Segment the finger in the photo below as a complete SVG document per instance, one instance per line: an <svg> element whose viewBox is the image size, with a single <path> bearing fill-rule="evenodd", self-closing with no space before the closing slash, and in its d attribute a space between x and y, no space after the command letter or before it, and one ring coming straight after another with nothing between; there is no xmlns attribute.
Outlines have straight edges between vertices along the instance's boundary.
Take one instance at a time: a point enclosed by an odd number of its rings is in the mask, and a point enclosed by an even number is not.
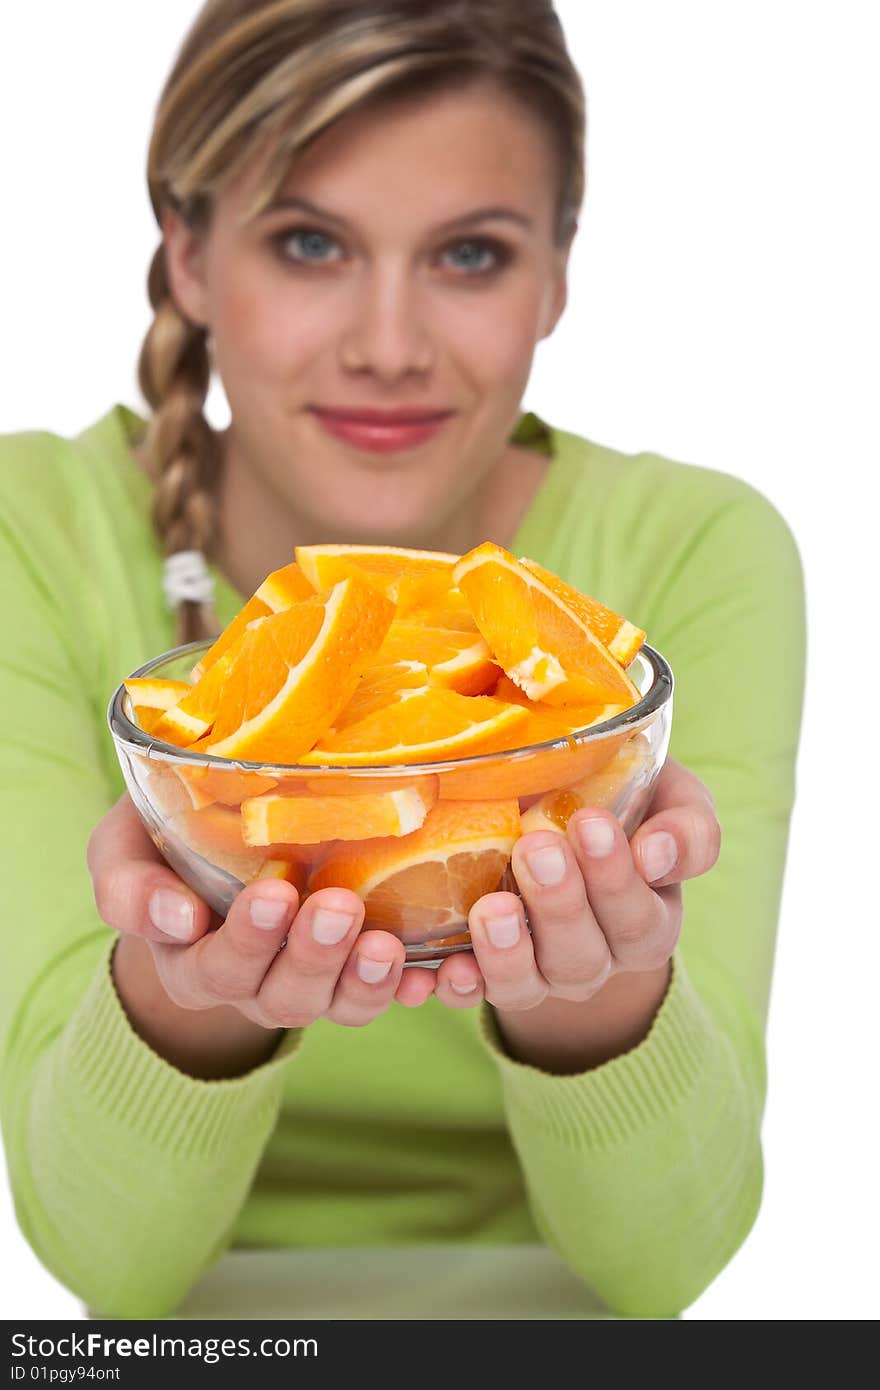
<svg viewBox="0 0 880 1390"><path fill-rule="evenodd" d="M557 997L583 1001L591 996L606 982L614 964L609 946L591 908L583 873L573 848L563 836L550 831L535 831L524 835L514 846L511 865L526 906L538 969Z"/></svg>
<svg viewBox="0 0 880 1390"><path fill-rule="evenodd" d="M331 1021L345 1026L356 1027L364 1026L386 1010L392 1002L403 970L405 947L399 939L387 931L371 930L361 933L347 960L336 985L331 1003L325 1015Z"/></svg>
<svg viewBox="0 0 880 1390"><path fill-rule="evenodd" d="M436 971L432 968L410 966L403 970L395 996L396 1001L409 1008L420 1007L434 993L436 982Z"/></svg>
<svg viewBox="0 0 880 1390"><path fill-rule="evenodd" d="M304 1027L315 1021L329 1009L339 977L362 927L364 911L363 901L352 892L339 888L325 888L309 896L295 917L288 933L286 947L277 954L256 997L256 1004L273 1026Z"/></svg>
<svg viewBox="0 0 880 1390"><path fill-rule="evenodd" d="M458 952L445 960L436 972L437 976L435 992L439 1000L445 1007L458 1009L477 1007L484 1000L484 980L476 959L472 952Z"/></svg>
<svg viewBox="0 0 880 1390"><path fill-rule="evenodd" d="M575 814L568 823L567 837L583 874L589 903L597 923L607 942L615 964L626 970L645 971L659 967L669 959L677 941L681 923L680 888L657 893L647 885L636 870L629 844L619 823L613 815L598 808L588 808Z"/></svg>
<svg viewBox="0 0 880 1390"><path fill-rule="evenodd" d="M721 831L710 792L694 774L673 760L668 760L658 777L648 814L631 839L633 855L640 874L645 882L660 886L681 882L707 872L716 862L720 851Z"/></svg>
<svg viewBox="0 0 880 1390"><path fill-rule="evenodd" d="M164 986L172 999L183 1008L203 1009L222 1004L240 1004L257 996L297 913L299 898L295 886L283 880L265 880L244 888L236 898L225 921L186 950L168 946L154 947L154 959Z"/></svg>
<svg viewBox="0 0 880 1390"><path fill-rule="evenodd" d="M549 991L548 985L538 970L531 937L526 928L522 901L515 895L504 891L481 896L470 910L469 925L476 960L485 982L485 998L497 1008L515 1010L533 1008L546 997Z"/></svg>
<svg viewBox="0 0 880 1390"><path fill-rule="evenodd" d="M113 929L159 943L191 943L199 939L219 920L208 905L184 883L165 862L149 835L129 796L126 792L95 827L88 842L87 862L92 878L96 906L101 919Z"/></svg>

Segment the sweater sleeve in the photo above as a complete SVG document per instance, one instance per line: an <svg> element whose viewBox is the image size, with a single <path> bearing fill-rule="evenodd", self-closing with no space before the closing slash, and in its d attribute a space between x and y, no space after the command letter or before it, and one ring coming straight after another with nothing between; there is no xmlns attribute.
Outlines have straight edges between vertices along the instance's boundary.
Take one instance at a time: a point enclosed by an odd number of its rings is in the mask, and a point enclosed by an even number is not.
<svg viewBox="0 0 880 1390"><path fill-rule="evenodd" d="M723 838L720 860L709 873L684 885L684 920L668 990L646 1037L634 1049L580 1075L549 1075L507 1056L490 1007L484 1004L480 1031L500 1074L507 1120L523 1170L533 1216L546 1241L615 1313L633 1317L674 1317L701 1295L743 1242L760 1207L763 1173L760 1131L766 1087L764 1036L799 732L804 672L804 605L800 558L787 526L769 502L745 484L737 484L696 528L681 531L631 615L648 629L649 641L669 658L676 680L671 754L701 777L715 797Z"/></svg>
<svg viewBox="0 0 880 1390"><path fill-rule="evenodd" d="M36 494L28 501L25 461L37 464L25 448L16 455L16 487L3 487L0 511L0 804L3 808L0 856L5 893L0 1009L0 1115L16 1218L41 1262L98 1316L158 1317L171 1310L225 1245L279 1111L285 1061L298 1045L300 1033L292 1029L269 1062L240 1078L208 1082L184 1075L153 1052L131 1029L114 989L108 964L116 937L97 917L85 856L89 834L123 789L103 725L107 693L96 688L80 603L88 581L67 561L64 536ZM0 473L10 480L9 440L0 451ZM37 513L43 533L28 532L28 516Z"/></svg>

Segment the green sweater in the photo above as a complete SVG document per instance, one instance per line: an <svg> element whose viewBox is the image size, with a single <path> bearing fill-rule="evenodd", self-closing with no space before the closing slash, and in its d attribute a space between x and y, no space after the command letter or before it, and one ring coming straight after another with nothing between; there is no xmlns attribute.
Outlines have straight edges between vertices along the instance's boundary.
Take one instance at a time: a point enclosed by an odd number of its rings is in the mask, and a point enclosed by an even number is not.
<svg viewBox="0 0 880 1390"><path fill-rule="evenodd" d="M702 1293L740 1246L756 1217L762 1190L761 1122L766 1086L764 1037L800 721L804 652L803 586L798 553L784 520L759 492L733 477L650 454L624 455L523 415L514 439L553 454L547 473L512 545L643 626L677 676L671 752L704 780L717 801L724 843L717 867L685 887L685 916L669 989L647 1037L631 1051L583 1074L556 1076L510 1059L501 1047L490 1007L452 1012L432 998L418 1010L395 1005L365 1029L347 1029L322 1020L286 1034L270 1062L239 1078L209 1082L187 1076L159 1057L133 1032L114 992L109 966L116 937L97 917L85 855L91 829L125 789L104 715L110 693L125 674L174 643L173 617L163 602L160 551L149 524L150 487L129 453L143 421L119 405L74 440L39 432L0 436L0 788L4 818L0 854L6 902L0 1006L2 1128L18 1221L39 1259L99 1317L170 1317L224 1250L337 1247L548 1246L584 1288L584 1304L623 1317L674 1317ZM246 600L216 573L219 618L227 623ZM328 1297L327 1316L346 1316Z"/></svg>

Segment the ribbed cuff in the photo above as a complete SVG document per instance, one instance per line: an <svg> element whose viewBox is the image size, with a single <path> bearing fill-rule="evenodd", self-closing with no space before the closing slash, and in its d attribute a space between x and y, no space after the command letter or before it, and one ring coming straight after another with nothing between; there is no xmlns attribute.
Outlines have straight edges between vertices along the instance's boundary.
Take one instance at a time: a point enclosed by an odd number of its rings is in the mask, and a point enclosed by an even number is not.
<svg viewBox="0 0 880 1390"><path fill-rule="evenodd" d="M528 1119L557 1141L583 1151L604 1149L625 1143L666 1116L690 1096L708 1067L714 1067L719 1041L717 1030L690 981L678 950L673 957L670 985L646 1037L635 1048L588 1071L571 1075L554 1075L509 1057L504 1048L492 1008L483 1003L478 1032L499 1069L506 1104L524 1113Z"/></svg>
<svg viewBox="0 0 880 1390"><path fill-rule="evenodd" d="M268 1120L280 1102L284 1066L300 1046L304 1029L290 1029L282 1038L277 1050L269 1060L240 1077L212 1080L190 1077L161 1057L135 1033L117 995L110 971L115 936L103 956L84 997L71 1017L61 1039L61 1066L96 1108L149 1147L182 1158L210 1158L240 1136L242 1124L257 1128Z"/></svg>

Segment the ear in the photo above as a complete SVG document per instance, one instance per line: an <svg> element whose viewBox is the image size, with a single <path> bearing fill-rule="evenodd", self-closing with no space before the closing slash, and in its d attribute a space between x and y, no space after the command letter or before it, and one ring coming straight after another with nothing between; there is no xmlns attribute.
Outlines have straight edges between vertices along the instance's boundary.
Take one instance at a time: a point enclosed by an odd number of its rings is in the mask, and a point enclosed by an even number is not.
<svg viewBox="0 0 880 1390"><path fill-rule="evenodd" d="M208 327L208 299L204 276L204 237L189 227L177 212L169 208L163 212L162 227L167 271L173 298L178 309L193 323L201 327Z"/></svg>
<svg viewBox="0 0 880 1390"><path fill-rule="evenodd" d="M539 341L551 336L567 304L568 292L568 266L572 243L577 227L575 226L565 244L556 252L554 273L545 304Z"/></svg>

